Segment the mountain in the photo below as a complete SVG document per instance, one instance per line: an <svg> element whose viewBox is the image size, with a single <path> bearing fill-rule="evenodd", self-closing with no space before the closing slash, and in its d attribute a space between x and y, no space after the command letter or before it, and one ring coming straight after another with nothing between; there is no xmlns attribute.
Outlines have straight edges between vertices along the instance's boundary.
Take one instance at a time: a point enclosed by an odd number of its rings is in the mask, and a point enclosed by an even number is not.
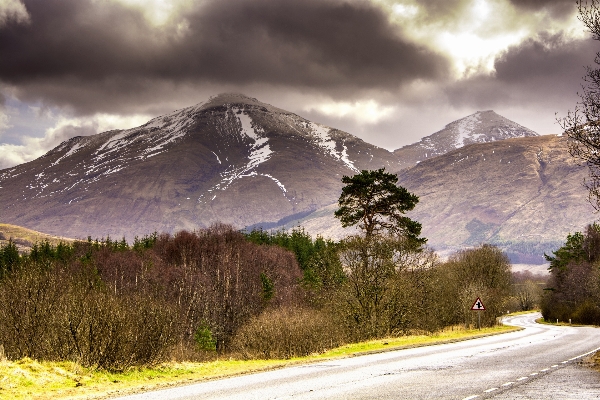
<svg viewBox="0 0 600 400"><path fill-rule="evenodd" d="M410 216L423 224L423 234L437 250L460 248L486 242L496 244L510 253L514 260L541 262L541 254L557 248L568 234L582 229L595 218L582 183L587 168L576 165L568 153L566 137L541 136L490 111L480 112L447 125L445 129L393 153L369 144L347 133L309 121L297 115L239 94L225 94L214 97L203 103L156 118L135 129L109 131L92 136L71 138L38 159L0 172L0 222L15 224L56 235L77 238L111 236L115 238L140 236L154 231L167 232L205 227L216 222L230 223L239 228L258 225L265 228L301 225L310 233L339 238L353 231L342 229L333 215L342 186L341 177L366 169L385 167L388 171L399 171L399 183L420 197L420 202Z"/></svg>
<svg viewBox="0 0 600 400"><path fill-rule="evenodd" d="M567 235L581 230L596 219L592 207L587 201L587 192L582 183L587 174L587 167L578 165L568 152L567 137L549 135L502 140L494 142L469 145L420 163L414 167L403 171L399 175L399 184L419 196L420 200L415 209L407 215L423 224L423 236L428 237L428 244L438 250L455 249L486 243L496 244L508 252L514 262L531 263L543 263L542 254L557 249L564 241ZM336 203L317 211L299 222L309 232L318 232L328 237L339 238L347 235L350 231L343 229L333 215Z"/></svg>
<svg viewBox="0 0 600 400"><path fill-rule="evenodd" d="M78 238L90 236L134 237L155 231L166 232L204 227L218 221L241 227L261 223L266 226L307 214L336 200L342 187L341 177L361 170L385 167L389 170L399 170L397 158L387 150L371 145L352 135L305 119L297 115L239 94L225 94L211 98L206 102L156 118L137 128L111 131L85 137L73 137L36 160L0 171L0 207L3 221L58 235Z"/></svg>
<svg viewBox="0 0 600 400"><path fill-rule="evenodd" d="M539 136L535 132L499 115L493 111L480 111L446 125L444 129L422 139L418 142L393 151L399 157L402 169L411 167L422 161L444 154L470 144L491 142L518 137L524 137Z"/></svg>

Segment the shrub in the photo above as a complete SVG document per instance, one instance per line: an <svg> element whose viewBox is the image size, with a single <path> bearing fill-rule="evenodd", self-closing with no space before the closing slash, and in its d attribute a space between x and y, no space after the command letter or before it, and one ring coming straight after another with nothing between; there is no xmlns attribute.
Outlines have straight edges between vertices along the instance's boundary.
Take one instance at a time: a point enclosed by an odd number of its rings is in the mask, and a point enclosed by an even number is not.
<svg viewBox="0 0 600 400"><path fill-rule="evenodd" d="M590 300L583 303L576 308L572 315L572 322L591 325L600 325L600 308Z"/></svg>
<svg viewBox="0 0 600 400"><path fill-rule="evenodd" d="M232 343L232 350L239 353L246 358L252 358L267 359L272 358L287 359L293 357L305 356L315 353L320 353L344 343L345 335L329 314L322 311L292 307L287 307L266 311L258 317L253 318L238 331Z"/></svg>
<svg viewBox="0 0 600 400"><path fill-rule="evenodd" d="M173 308L166 304L161 304L146 295L132 293L125 295L107 289L94 267L87 265L67 266L55 260L43 259L36 261L30 258L20 268L5 277L0 285L0 336L8 358L15 359L25 357L49 360L71 360L79 362L86 366L115 370L121 370L134 365L149 365L164 359L170 346L174 343L174 322L176 318Z"/></svg>
<svg viewBox="0 0 600 400"><path fill-rule="evenodd" d="M212 336L209 325L204 321L203 321L198 327L195 332L194 336L194 340L199 350L206 351L216 351L216 342Z"/></svg>

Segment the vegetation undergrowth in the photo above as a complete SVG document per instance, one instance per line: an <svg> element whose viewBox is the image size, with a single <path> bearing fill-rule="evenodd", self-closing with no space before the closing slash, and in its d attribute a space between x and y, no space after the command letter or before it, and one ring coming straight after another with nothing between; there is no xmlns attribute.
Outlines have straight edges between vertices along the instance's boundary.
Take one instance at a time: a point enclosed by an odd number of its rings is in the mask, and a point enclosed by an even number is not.
<svg viewBox="0 0 600 400"><path fill-rule="evenodd" d="M562 326L583 327L583 326L598 327L597 325L589 325L577 323L574 322L570 323L567 321L559 321L558 323L554 320L555 321L550 320L546 320L542 317L543 318L536 319L536 323L548 325Z"/></svg>
<svg viewBox="0 0 600 400"><path fill-rule="evenodd" d="M528 273L512 273L508 257L499 248L486 244L457 252L445 261L440 260L421 235L421 224L403 215L415 206L419 198L397 185L397 177L381 169L343 178L344 186L336 214L344 226L358 225L361 232L336 242L312 237L300 227L289 232L241 232L228 225L216 224L204 229L135 238L133 244L108 238L53 245L48 241L34 244L28 253L21 253L11 240L0 248L0 360L6 359L5 366L17 366L17 373L0 375L0 398L11 388L24 389L11 397L31 398L116 395L116 390L134 391L287 365L407 346L414 346L457 340L516 328L497 328L497 319L509 310L529 310L537 306L546 280ZM485 304L485 312L472 312L476 298ZM457 329L481 324L482 332ZM49 379L55 372L59 377L51 385Z"/></svg>
<svg viewBox="0 0 600 400"><path fill-rule="evenodd" d="M280 368L296 364L313 362L362 354L462 340L493 334L506 333L520 328L499 325L480 329L464 329L464 327L450 327L434 334L423 334L381 339L346 345L319 354L289 359L255 360L220 359L204 362L174 362L164 363L152 368L132 368L118 373L84 367L74 362L60 362L38 361L27 358L14 361L0 361L0 398L23 399L92 399L109 398L136 392L152 390L212 379Z"/></svg>

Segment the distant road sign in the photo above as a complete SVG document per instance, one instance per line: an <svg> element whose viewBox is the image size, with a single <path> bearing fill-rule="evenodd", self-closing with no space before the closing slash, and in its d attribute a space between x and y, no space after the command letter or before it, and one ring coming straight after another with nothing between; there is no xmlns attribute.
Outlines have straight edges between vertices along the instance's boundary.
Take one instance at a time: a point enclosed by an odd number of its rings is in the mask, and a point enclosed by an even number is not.
<svg viewBox="0 0 600 400"><path fill-rule="evenodd" d="M480 311L484 311L485 309L485 308L479 297L478 297L475 302L471 308L471 310Z"/></svg>

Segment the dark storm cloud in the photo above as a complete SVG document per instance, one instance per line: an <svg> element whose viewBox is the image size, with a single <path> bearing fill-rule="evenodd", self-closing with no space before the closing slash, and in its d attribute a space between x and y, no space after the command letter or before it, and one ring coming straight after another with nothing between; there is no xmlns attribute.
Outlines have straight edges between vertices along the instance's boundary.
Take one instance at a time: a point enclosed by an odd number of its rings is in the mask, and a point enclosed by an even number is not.
<svg viewBox="0 0 600 400"><path fill-rule="evenodd" d="M567 40L560 34L555 35L542 35L536 39L531 39L511 48L496 61L495 66L496 72L495 76L481 76L461 81L447 89L447 93L454 104L475 105L481 108L490 108L515 104L549 104L557 105L564 104L565 110L574 106L572 102L581 86L582 78L585 73L585 67L593 64L595 54L599 47L598 42L589 39L577 41ZM552 110L559 112L564 110Z"/></svg>
<svg viewBox="0 0 600 400"><path fill-rule="evenodd" d="M415 79L438 79L446 74L448 63L446 59L401 37L380 9L368 3L356 1L282 0L248 0L210 1L189 12L178 20L158 28L150 25L139 11L114 3L85 0L32 0L24 2L31 18L29 24L8 24L0 28L0 80L17 88L19 96L26 100L38 99L56 105L70 105L79 112L114 111L156 93L152 88L162 85L195 85L205 82L240 85L262 83L299 88L323 88L327 89L396 88Z"/></svg>
<svg viewBox="0 0 600 400"><path fill-rule="evenodd" d="M543 10L547 10L554 18L568 18L576 9L576 4L574 0L509 0L511 4L512 4L519 9L530 12L531 11L535 12Z"/></svg>
<svg viewBox="0 0 600 400"><path fill-rule="evenodd" d="M588 39L578 41L566 40L562 34L550 35L542 35L537 39L530 39L517 46L513 47L495 62L496 77L500 82L510 84L515 83L520 84L525 81L529 81L541 78L569 79L575 71L580 75L583 71L582 67L593 62L595 54L598 49L598 42Z"/></svg>

